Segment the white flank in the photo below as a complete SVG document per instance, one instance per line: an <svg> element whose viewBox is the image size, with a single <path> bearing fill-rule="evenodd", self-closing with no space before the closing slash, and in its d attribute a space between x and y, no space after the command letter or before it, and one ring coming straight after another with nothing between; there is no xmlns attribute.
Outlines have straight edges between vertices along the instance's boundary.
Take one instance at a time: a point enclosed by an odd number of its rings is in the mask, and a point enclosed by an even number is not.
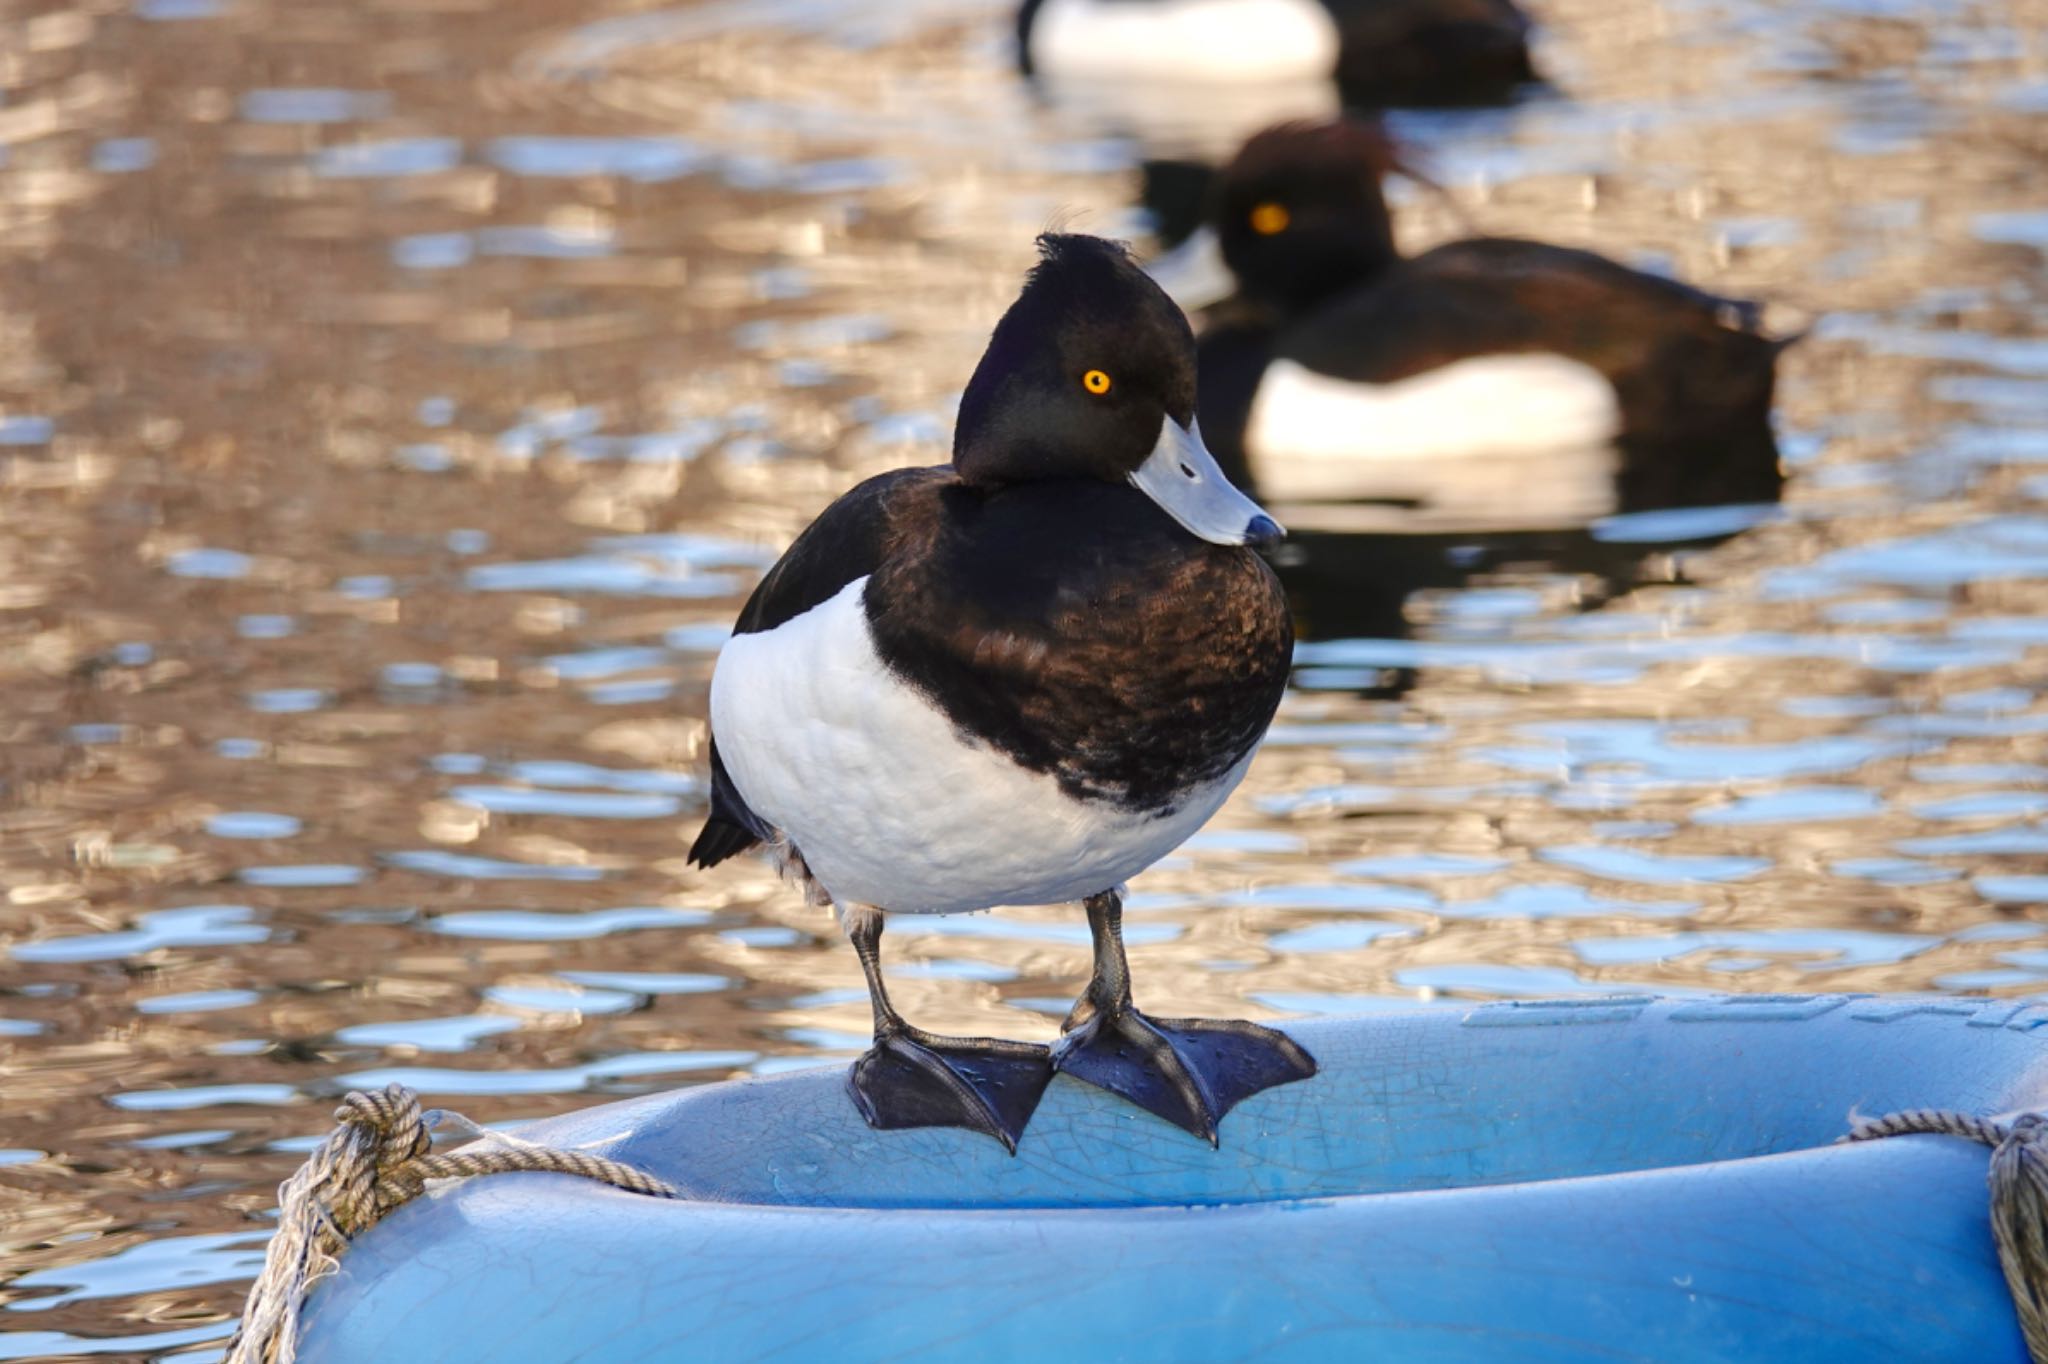
<svg viewBox="0 0 2048 1364"><path fill-rule="evenodd" d="M1136 141L1144 159L1183 159L1218 165L1228 161L1251 135L1280 122L1299 120L1322 121L1336 116L1343 108L1334 81L1326 77L1286 77L1275 81L1214 83L1166 77L1045 72L1037 79L1055 104L1103 130Z"/></svg>
<svg viewBox="0 0 2048 1364"><path fill-rule="evenodd" d="M933 702L888 671L872 645L862 599L864 577L829 601L771 631L732 637L720 655L711 688L711 717L721 756L745 801L795 843L813 876L837 902L874 905L893 912L947 913L1010 905L1065 903L1116 886L1165 855L1204 824L1239 782L1250 758L1166 817L1137 815L1105 803L1073 801L1047 776L1028 772L993 749L963 736Z"/></svg>
<svg viewBox="0 0 2048 1364"><path fill-rule="evenodd" d="M1617 455L1612 444L1622 424L1618 399L1609 381L1592 367L1551 353L1473 357L1390 384L1373 385L1332 378L1285 359L1272 362L1262 378L1247 423L1245 447L1259 493L1271 503L1323 500L1396 499L1416 501L1430 519L1536 527L1577 524L1612 512Z"/></svg>
<svg viewBox="0 0 2048 1364"><path fill-rule="evenodd" d="M1213 228L1203 225L1179 246L1147 263L1145 270L1176 304L1190 314L1230 297L1236 290L1236 280L1223 256L1220 241Z"/></svg>
<svg viewBox="0 0 2048 1364"><path fill-rule="evenodd" d="M1205 82L1253 82L1324 77L1335 71L1340 38L1334 19L1318 0L1046 0L1029 33L1035 69L1052 76Z"/></svg>

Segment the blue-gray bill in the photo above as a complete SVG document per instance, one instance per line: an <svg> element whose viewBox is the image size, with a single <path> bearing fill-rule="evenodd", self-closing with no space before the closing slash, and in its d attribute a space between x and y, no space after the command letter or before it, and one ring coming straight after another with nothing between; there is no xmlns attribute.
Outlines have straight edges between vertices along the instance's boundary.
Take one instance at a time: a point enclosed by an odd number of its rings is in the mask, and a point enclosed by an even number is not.
<svg viewBox="0 0 2048 1364"><path fill-rule="evenodd" d="M1189 533L1209 542L1230 545L1274 543L1284 535L1282 527L1255 502L1230 483L1202 441L1195 420L1184 429L1169 416L1163 420L1160 436L1152 452L1129 479Z"/></svg>

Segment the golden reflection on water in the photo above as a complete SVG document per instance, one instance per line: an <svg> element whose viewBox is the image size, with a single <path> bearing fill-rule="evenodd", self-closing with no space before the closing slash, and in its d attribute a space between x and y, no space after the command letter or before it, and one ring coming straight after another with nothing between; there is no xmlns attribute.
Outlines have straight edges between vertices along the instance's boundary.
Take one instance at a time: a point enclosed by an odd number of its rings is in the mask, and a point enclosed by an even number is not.
<svg viewBox="0 0 2048 1364"><path fill-rule="evenodd" d="M620 1093L837 1056L863 1044L867 1006L831 924L753 864L689 873L705 685L719 639L756 573L830 495L878 467L943 459L950 404L1047 221L1133 232L1131 149L1078 112L1037 103L1004 68L1000 5L619 8L145 0L26 15L0 52L0 684L7 689L0 774L0 1357L59 1356L111 1335L170 1350L222 1335L278 1181L344 1086L396 1074L483 1122L533 1117ZM1903 13L1547 0L1544 60L1564 95L1507 113L1410 121L1452 197L1406 205L1409 245L1477 227L1594 246L1820 317L1785 365L1788 513L1709 551L1645 549L1633 592L1532 559L1409 600L1405 642L1314 641L1273 742L1213 829L1139 883L1129 918L1141 992L1191 1012L1260 1014L1579 989L2041 991L2043 594L2048 416L2038 175L2048 131L2039 4ZM907 1012L939 1029L1048 1037L1085 969L1077 915L1038 909L894 930L895 987ZM1388 701L1382 670L1414 666L1417 685Z"/></svg>

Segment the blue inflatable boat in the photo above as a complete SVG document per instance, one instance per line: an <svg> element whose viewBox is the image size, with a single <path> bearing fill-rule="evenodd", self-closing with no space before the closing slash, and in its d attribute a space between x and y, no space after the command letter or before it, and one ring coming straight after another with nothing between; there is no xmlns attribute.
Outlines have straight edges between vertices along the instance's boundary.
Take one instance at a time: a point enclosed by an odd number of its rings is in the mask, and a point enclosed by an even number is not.
<svg viewBox="0 0 2048 1364"><path fill-rule="evenodd" d="M1013 1158L994 1141L955 1130L871 1132L855 1112L841 1067L731 1082L594 1108L523 1129L529 1140L612 1156L674 1182L686 1196L665 1202L555 1175L499 1175L440 1185L361 1236L311 1298L302 1364L619 1361L1430 1361L2026 1361L2026 1353L1988 1227L1985 1148L1929 1135L1834 1146L1854 1118L1921 1106L2005 1114L2048 1102L2048 1008L2014 1001L1825 996L1676 999L1633 997L1499 1004L1289 1025L1321 1063L1317 1077L1250 1098L1223 1122L1219 1150L1092 1087L1056 1078Z"/></svg>

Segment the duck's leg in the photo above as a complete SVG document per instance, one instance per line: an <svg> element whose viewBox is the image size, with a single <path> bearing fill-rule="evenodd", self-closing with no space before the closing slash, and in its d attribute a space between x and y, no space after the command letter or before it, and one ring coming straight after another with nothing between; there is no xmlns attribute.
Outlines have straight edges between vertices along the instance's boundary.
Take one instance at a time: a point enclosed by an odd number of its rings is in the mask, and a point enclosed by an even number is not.
<svg viewBox="0 0 2048 1364"><path fill-rule="evenodd" d="M889 1002L879 964L884 914L875 908L856 905L841 908L842 925L863 967L874 1013L874 1046L852 1066L850 1078L854 1100L870 1126L879 1129L949 1126L980 1132L1000 1140L1011 1154L1053 1074L1048 1047L998 1039L940 1037L909 1025Z"/></svg>
<svg viewBox="0 0 2048 1364"><path fill-rule="evenodd" d="M1064 1037L1053 1049L1053 1065L1057 1070L1127 1098L1139 1106L1216 1145L1219 1120L1241 1100L1265 1089L1314 1076L1317 1065L1307 1052L1285 1034L1242 1020L1148 1019L1133 1005L1122 935L1120 894L1112 889L1085 901L1094 945L1094 972L1090 983L1063 1025Z"/></svg>

